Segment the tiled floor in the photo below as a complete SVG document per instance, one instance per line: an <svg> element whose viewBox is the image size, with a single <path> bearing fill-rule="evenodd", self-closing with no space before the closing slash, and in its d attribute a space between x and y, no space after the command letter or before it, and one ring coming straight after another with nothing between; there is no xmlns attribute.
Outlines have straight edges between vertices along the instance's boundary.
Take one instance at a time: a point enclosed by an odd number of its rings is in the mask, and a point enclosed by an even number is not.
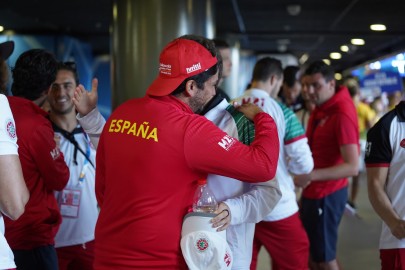
<svg viewBox="0 0 405 270"><path fill-rule="evenodd" d="M357 204L359 218L345 215L342 220L339 231L338 249L337 256L342 269L347 270L376 270L380 269L380 265L378 247L378 243L381 225L381 221L372 208L368 199L367 190L367 184L365 175L361 175L360 184L360 189L358 197ZM270 270L270 259L266 251L262 249L259 255L259 259L258 270Z"/></svg>

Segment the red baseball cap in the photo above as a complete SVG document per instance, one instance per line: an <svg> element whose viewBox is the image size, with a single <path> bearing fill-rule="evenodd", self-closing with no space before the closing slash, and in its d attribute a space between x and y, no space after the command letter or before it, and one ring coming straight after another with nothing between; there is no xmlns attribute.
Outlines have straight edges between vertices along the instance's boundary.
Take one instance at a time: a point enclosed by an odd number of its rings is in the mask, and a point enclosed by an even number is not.
<svg viewBox="0 0 405 270"><path fill-rule="evenodd" d="M152 83L147 90L147 95L158 96L166 96L173 92L185 79L201 73L209 69L217 63L217 58L210 53L207 49L196 41L180 38L178 38L168 44L163 50L160 55L159 75Z"/></svg>
<svg viewBox="0 0 405 270"><path fill-rule="evenodd" d="M0 59L3 60L7 60L12 53L14 49L14 42L12 41L5 41L7 42L0 43Z"/></svg>

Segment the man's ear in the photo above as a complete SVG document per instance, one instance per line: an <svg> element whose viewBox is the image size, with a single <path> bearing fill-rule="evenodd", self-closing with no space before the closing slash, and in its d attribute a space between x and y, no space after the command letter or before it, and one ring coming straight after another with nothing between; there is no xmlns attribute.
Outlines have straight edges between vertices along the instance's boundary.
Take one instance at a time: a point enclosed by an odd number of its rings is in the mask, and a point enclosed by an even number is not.
<svg viewBox="0 0 405 270"><path fill-rule="evenodd" d="M273 86L276 82L277 84L277 82L278 79L276 75L271 75L269 79L270 80L270 84Z"/></svg>
<svg viewBox="0 0 405 270"><path fill-rule="evenodd" d="M197 88L194 80L190 80L186 82L185 89L185 94L187 97L191 97L194 96L197 90Z"/></svg>
<svg viewBox="0 0 405 270"><path fill-rule="evenodd" d="M335 89L336 85L336 82L333 78L330 82L331 88Z"/></svg>

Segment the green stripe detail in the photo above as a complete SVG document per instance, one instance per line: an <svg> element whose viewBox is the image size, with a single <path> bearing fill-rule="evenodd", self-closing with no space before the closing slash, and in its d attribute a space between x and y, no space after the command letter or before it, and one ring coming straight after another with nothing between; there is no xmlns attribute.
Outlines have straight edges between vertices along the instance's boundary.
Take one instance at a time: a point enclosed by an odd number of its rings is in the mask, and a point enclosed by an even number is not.
<svg viewBox="0 0 405 270"><path fill-rule="evenodd" d="M288 141L303 135L305 134L305 131L302 125L292 110L282 103L278 101L276 101L280 106L283 112L285 118L286 128L285 134L284 141Z"/></svg>
<svg viewBox="0 0 405 270"><path fill-rule="evenodd" d="M225 109L232 115L232 116L236 124L238 132L239 141L247 145L249 145L253 142L255 134L254 123L244 116L244 114L238 111L234 106L230 105Z"/></svg>

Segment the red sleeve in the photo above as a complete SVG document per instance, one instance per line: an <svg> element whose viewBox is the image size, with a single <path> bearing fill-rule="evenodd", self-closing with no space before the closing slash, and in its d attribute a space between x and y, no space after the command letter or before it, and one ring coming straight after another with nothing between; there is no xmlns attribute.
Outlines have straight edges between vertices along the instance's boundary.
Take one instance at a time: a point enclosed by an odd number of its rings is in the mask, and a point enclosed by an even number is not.
<svg viewBox="0 0 405 270"><path fill-rule="evenodd" d="M99 206L101 207L103 204L104 195L105 183L105 165L104 160L105 162L104 155L104 139L103 141L104 136L101 136L98 144L96 158L96 173L95 188L96 198Z"/></svg>
<svg viewBox="0 0 405 270"><path fill-rule="evenodd" d="M338 117L337 124L335 127L335 131L337 135L338 141L340 146L350 144L359 144L359 134L358 127L354 121L354 120L344 114L340 114Z"/></svg>
<svg viewBox="0 0 405 270"><path fill-rule="evenodd" d="M51 190L61 191L66 185L69 179L70 174L69 169L66 164L62 153L56 145L54 138L54 133L49 122L44 122L44 124L36 129L32 135L32 139L30 147L31 153L36 153L33 157L36 165L47 189L53 191Z"/></svg>
<svg viewBox="0 0 405 270"><path fill-rule="evenodd" d="M267 181L274 178L277 167L277 163L279 154L279 140L276 125L271 116L266 113L258 113L254 119L255 125L255 139L250 146L245 145L236 139L229 136L208 120L201 118L196 118L190 125L186 132L185 144L184 148L187 161L192 168L214 174L222 175L248 182L260 182Z"/></svg>

